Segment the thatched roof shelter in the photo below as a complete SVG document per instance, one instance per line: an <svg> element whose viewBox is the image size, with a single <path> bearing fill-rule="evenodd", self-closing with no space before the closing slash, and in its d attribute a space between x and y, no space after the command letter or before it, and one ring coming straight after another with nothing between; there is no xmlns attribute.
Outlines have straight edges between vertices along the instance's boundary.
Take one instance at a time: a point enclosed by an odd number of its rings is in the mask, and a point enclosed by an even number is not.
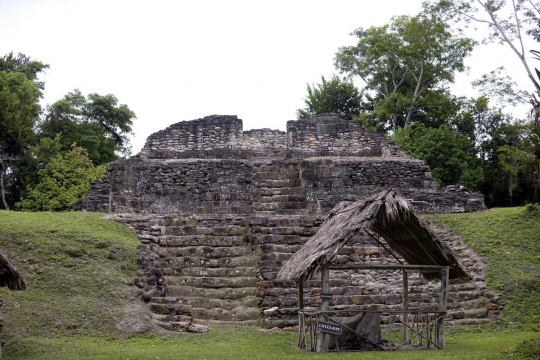
<svg viewBox="0 0 540 360"><path fill-rule="evenodd" d="M3 253L0 250L0 287L7 286L11 290L26 290L26 285L23 277L21 274Z"/></svg>
<svg viewBox="0 0 540 360"><path fill-rule="evenodd" d="M416 216L410 203L391 189L381 192L364 200L338 204L330 212L327 218L318 231L299 251L295 253L279 272L277 281L293 281L298 282L301 277L305 282L321 269L322 265L330 263L347 242L351 238L362 232L368 232L377 234L385 240L393 251L403 258L409 265L429 265L450 266L450 278L470 277L450 249L444 245L433 231ZM431 272L423 272L426 279L436 279L438 275Z"/></svg>

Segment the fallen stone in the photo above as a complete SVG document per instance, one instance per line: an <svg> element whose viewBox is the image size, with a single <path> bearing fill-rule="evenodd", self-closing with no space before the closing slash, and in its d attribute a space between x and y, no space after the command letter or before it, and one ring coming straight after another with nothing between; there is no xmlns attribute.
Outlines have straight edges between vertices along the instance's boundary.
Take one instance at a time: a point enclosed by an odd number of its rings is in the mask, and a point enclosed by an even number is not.
<svg viewBox="0 0 540 360"><path fill-rule="evenodd" d="M206 326L195 324L192 325L187 328L188 332L197 333L205 333L209 330L208 329Z"/></svg>

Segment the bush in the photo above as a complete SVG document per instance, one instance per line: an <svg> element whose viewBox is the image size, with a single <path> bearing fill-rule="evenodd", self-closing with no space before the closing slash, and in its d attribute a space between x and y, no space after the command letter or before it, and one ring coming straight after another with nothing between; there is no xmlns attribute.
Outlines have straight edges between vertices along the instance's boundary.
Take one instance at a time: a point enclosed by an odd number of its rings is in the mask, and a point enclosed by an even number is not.
<svg viewBox="0 0 540 360"><path fill-rule="evenodd" d="M63 155L59 155L51 160L44 168L38 171L39 181L36 186L30 188L26 197L17 203L17 209L29 211L64 211L73 209L77 199L88 196L92 179L100 179L104 177L106 169L105 165L95 167L89 157L86 150L73 144L71 150Z"/></svg>

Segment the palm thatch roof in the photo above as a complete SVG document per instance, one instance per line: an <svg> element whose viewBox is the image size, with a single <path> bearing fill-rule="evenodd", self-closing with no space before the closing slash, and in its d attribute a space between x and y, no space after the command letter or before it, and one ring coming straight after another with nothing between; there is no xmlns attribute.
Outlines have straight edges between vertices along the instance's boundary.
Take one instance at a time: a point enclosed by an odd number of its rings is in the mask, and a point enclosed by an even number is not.
<svg viewBox="0 0 540 360"><path fill-rule="evenodd" d="M340 203L331 210L327 218L318 231L299 251L295 253L279 272L277 281L298 281L303 276L304 281L310 279L315 273L319 271L323 263L330 263L346 243L350 239L361 232L370 232L375 233L384 238L393 251L397 253L410 265L429 265L450 266L450 278L470 277L453 253L438 239L436 234L415 215L412 205L391 189L383 191L364 200L351 203ZM430 280L436 278L437 274L427 272L423 275Z"/></svg>
<svg viewBox="0 0 540 360"><path fill-rule="evenodd" d="M11 290L26 290L26 285L24 279L21 274L3 253L0 250L0 287L7 286Z"/></svg>

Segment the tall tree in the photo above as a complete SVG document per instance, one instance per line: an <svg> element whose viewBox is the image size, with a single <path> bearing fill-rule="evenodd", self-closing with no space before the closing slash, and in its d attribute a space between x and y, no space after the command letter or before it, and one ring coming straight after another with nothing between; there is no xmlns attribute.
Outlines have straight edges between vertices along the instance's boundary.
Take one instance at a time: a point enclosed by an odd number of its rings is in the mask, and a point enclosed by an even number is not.
<svg viewBox="0 0 540 360"><path fill-rule="evenodd" d="M496 42L508 46L515 55L537 91L540 91L540 86L534 76L532 69L528 63L527 55L528 51L524 37L527 33L538 39L540 19L540 2L529 0L425 0L424 7L427 11L448 21L452 21L460 25L471 26L478 26L486 28L489 32L483 42Z"/></svg>
<svg viewBox="0 0 540 360"><path fill-rule="evenodd" d="M8 200L6 198L6 186L5 181L15 161L22 155L33 139L33 128L38 118L40 111L39 100L42 95L41 91L44 87L44 83L39 81L38 75L49 66L34 60L23 54L14 55L10 53L0 58L0 195L4 209L9 210Z"/></svg>
<svg viewBox="0 0 540 360"><path fill-rule="evenodd" d="M118 159L117 153L129 154L130 146L128 137L131 132L131 126L135 115L126 105L118 104L118 100L111 94L103 96L96 94L90 94L86 99L78 89L66 95L60 100L48 107L44 116L38 127L38 135L42 138L54 138L57 134L61 134L60 142L64 151L68 151L72 143L76 143L87 150L92 161L96 164L103 164Z"/></svg>
<svg viewBox="0 0 540 360"><path fill-rule="evenodd" d="M349 76L359 76L365 83L365 90L372 93L374 97L374 113L383 121L389 121L391 130L410 125L413 120L413 115L419 110L419 104L431 91L445 91L445 85L454 81L454 74L465 70L464 58L470 54L475 43L470 38L454 36L451 32L448 25L436 17L421 14L415 17L403 16L393 18L392 23L379 27L372 27L366 30L359 28L351 34L359 38L357 45L340 48L335 57L335 67Z"/></svg>
<svg viewBox="0 0 540 360"><path fill-rule="evenodd" d="M298 119L317 114L334 112L339 114L343 119L352 120L354 116L358 115L365 108L366 104L363 104L362 95L351 81L333 75L329 82L322 75L320 84L307 85L308 96L304 99L306 106L304 109L297 109L297 115Z"/></svg>
<svg viewBox="0 0 540 360"><path fill-rule="evenodd" d="M9 168L23 153L26 146L30 143L33 136L33 127L39 115L40 109L38 101L40 94L38 87L35 83L27 79L25 75L21 73L8 73L4 71L0 71L0 189L2 201L4 209L9 210L9 206L6 197L6 192L5 179Z"/></svg>

